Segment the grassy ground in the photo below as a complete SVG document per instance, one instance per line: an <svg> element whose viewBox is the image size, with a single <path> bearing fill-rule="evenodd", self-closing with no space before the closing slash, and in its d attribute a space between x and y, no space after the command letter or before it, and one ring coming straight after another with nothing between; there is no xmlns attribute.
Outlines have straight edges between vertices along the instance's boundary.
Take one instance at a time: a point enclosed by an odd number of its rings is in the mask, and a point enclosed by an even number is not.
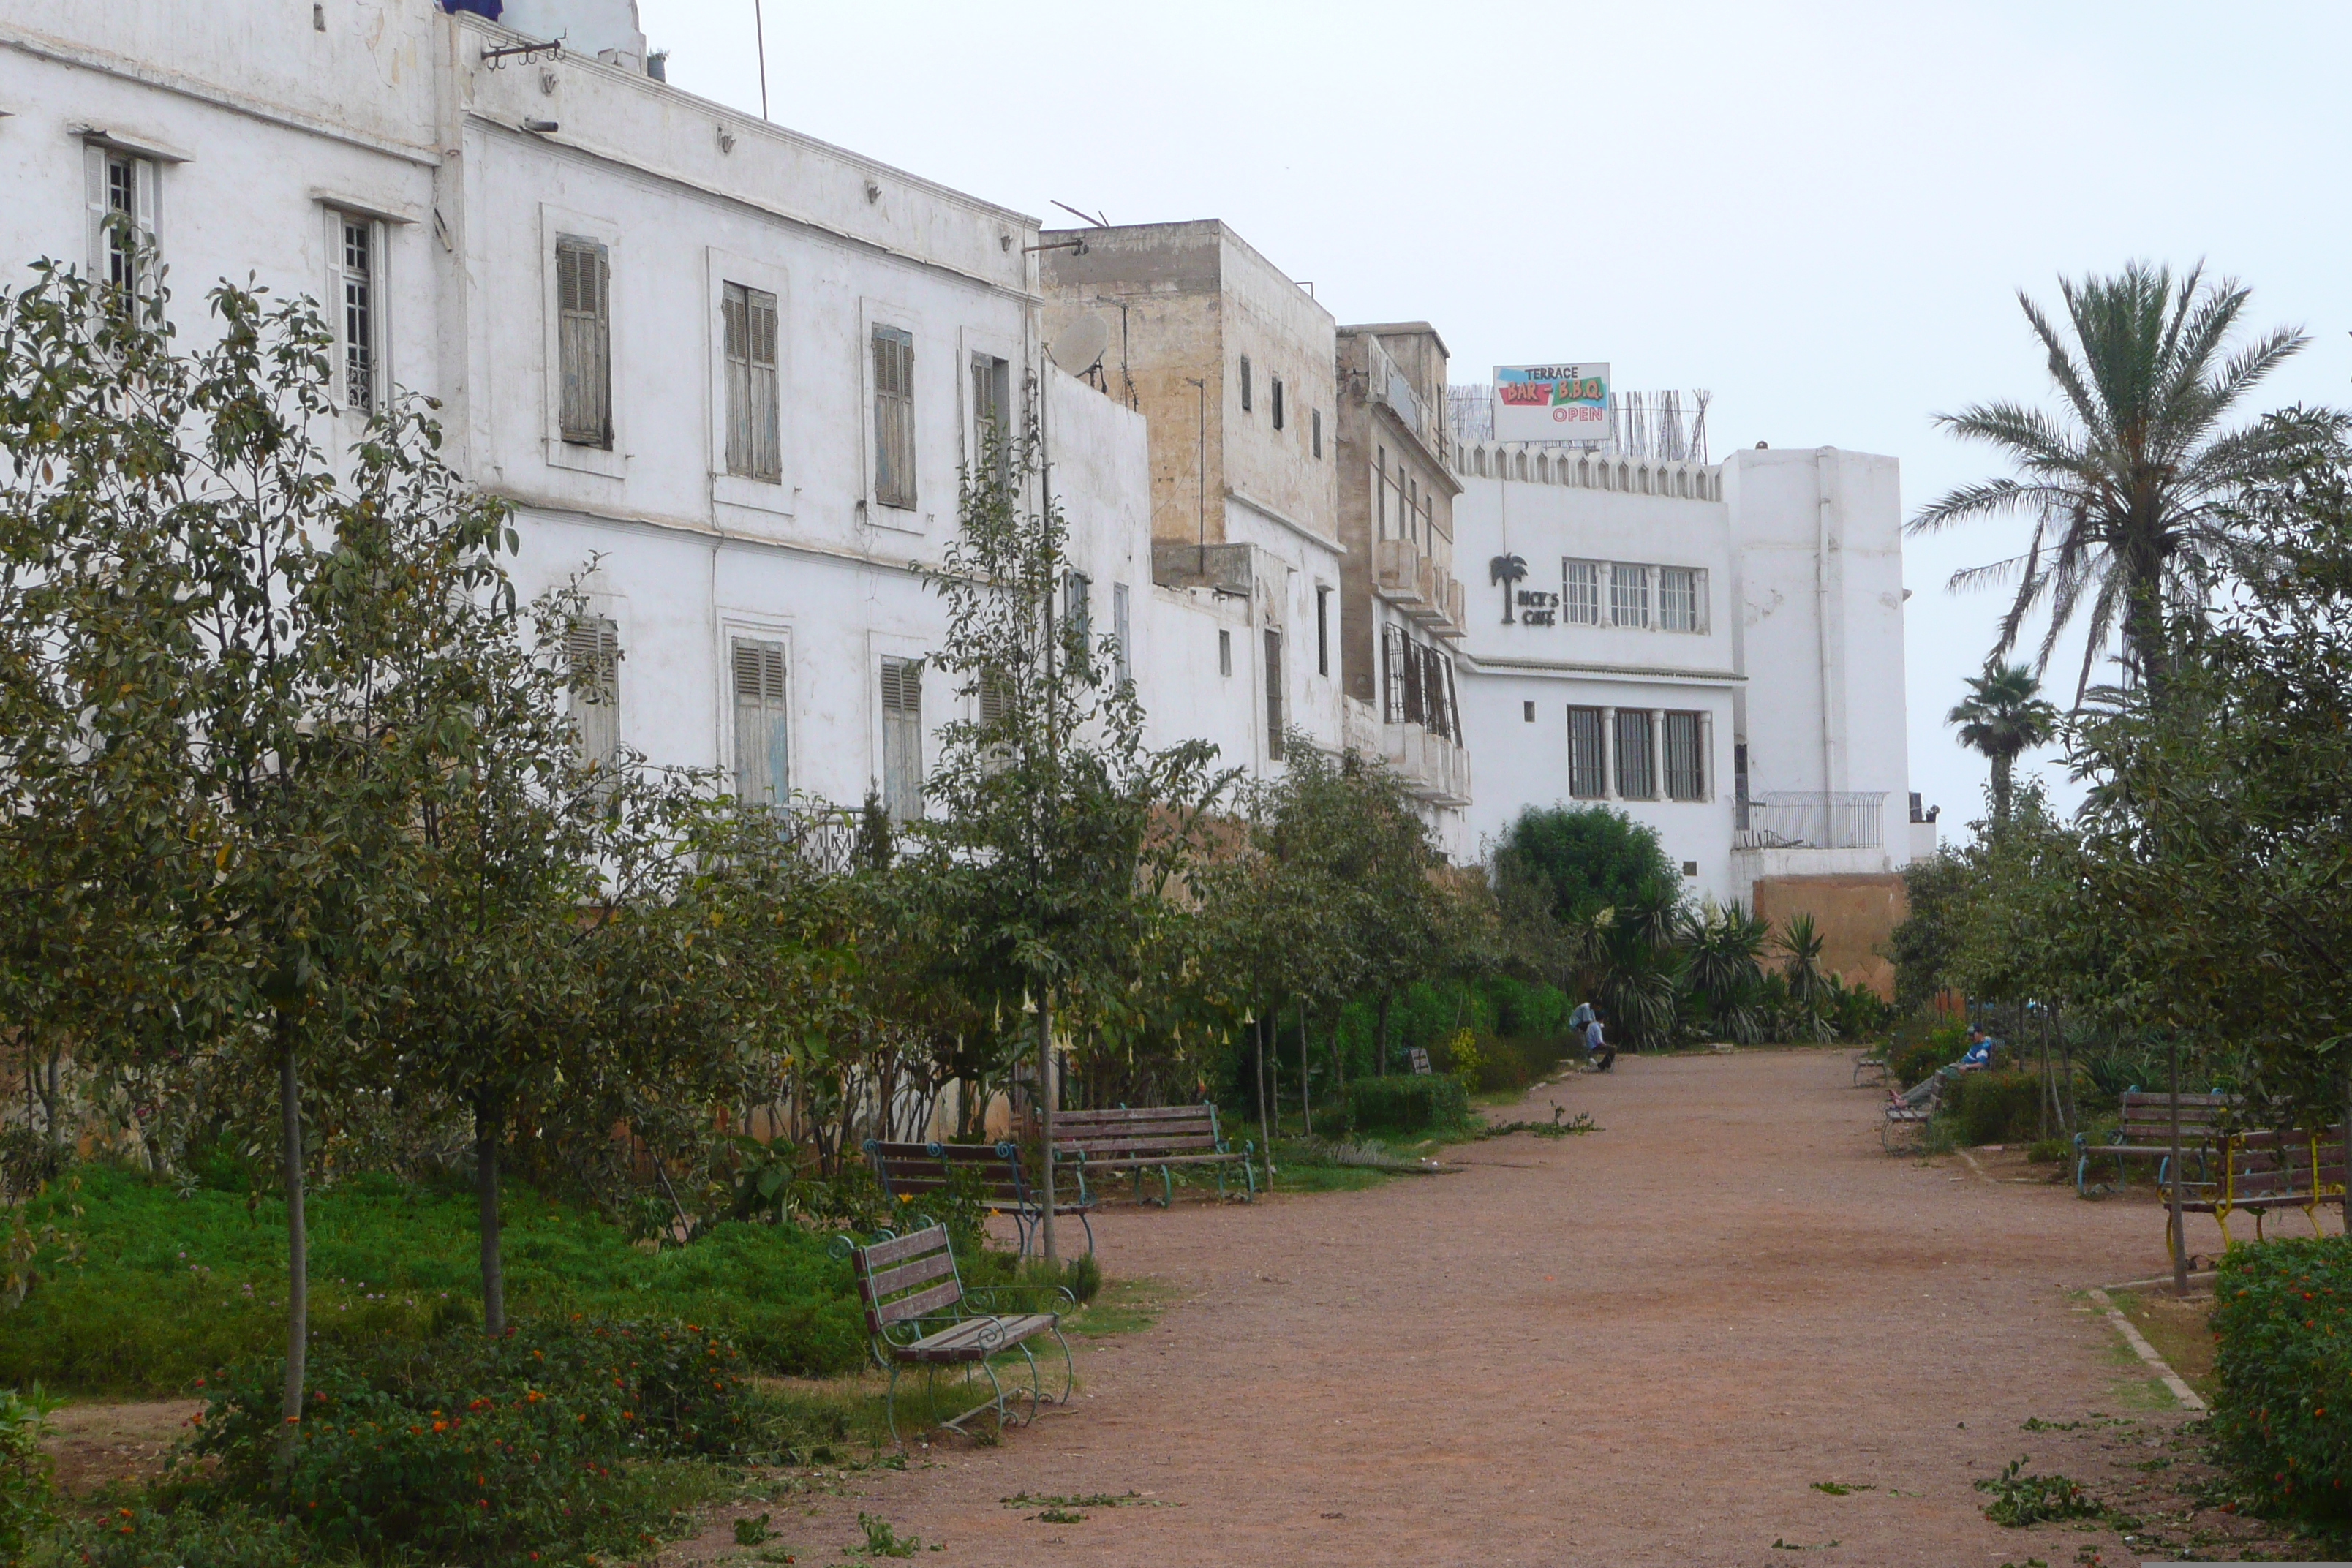
<svg viewBox="0 0 2352 1568"><path fill-rule="evenodd" d="M2184 1300L2158 1288L2109 1291L2109 1296L2154 1348L2200 1396L2210 1404L2215 1396L2214 1373L2215 1346L2209 1321L2213 1302L2210 1290L2195 1291Z"/></svg>

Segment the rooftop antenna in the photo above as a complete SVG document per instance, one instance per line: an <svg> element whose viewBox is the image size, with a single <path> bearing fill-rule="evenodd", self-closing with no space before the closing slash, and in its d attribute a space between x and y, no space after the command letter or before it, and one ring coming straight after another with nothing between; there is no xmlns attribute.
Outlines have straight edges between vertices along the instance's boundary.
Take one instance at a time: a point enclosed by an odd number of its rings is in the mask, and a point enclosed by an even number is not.
<svg viewBox="0 0 2352 1568"><path fill-rule="evenodd" d="M1084 220L1091 226L1105 227L1111 226L1105 216L1098 215L1089 215L1067 204L1049 198L1053 205Z"/></svg>
<svg viewBox="0 0 2352 1568"><path fill-rule="evenodd" d="M755 21L755 34L763 121L770 120L768 85L764 56L763 0L753 0Z"/></svg>

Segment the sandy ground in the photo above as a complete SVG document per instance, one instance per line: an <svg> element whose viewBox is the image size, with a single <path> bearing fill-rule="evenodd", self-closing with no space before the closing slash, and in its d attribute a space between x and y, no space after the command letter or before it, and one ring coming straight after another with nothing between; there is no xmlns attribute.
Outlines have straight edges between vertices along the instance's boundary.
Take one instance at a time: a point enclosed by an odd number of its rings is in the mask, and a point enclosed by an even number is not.
<svg viewBox="0 0 2352 1568"><path fill-rule="evenodd" d="M926 1543L919 1561L973 1564L1870 1564L2136 1563L2114 1531L2061 1525L2014 1531L1987 1522L1971 1483L2020 1456L2097 1484L2158 1449L2180 1415L2072 1289L2146 1278L2164 1268L2159 1211L2142 1196L2088 1203L1995 1155L1924 1163L1879 1151L1875 1092L1850 1088L1846 1051L1791 1050L1620 1061L1616 1072L1537 1089L1510 1117L1591 1110L1603 1131L1559 1141L1517 1134L1461 1150L1468 1172L1365 1191L1141 1211L1121 1204L1095 1224L1107 1272L1164 1281L1181 1295L1151 1330L1081 1346L1079 1395L995 1447L919 1450L909 1469L835 1477L840 1492L780 1503L767 1562L834 1563L869 1511ZM1084 1509L1080 1522L1042 1522L1004 1497L1132 1492L1149 1505ZM731 1540L722 1521L688 1556ZM2218 1251L2219 1236L2191 1231L2193 1250ZM2029 1419L2084 1427L2021 1430ZM1832 1496L1813 1482L1867 1488Z"/></svg>

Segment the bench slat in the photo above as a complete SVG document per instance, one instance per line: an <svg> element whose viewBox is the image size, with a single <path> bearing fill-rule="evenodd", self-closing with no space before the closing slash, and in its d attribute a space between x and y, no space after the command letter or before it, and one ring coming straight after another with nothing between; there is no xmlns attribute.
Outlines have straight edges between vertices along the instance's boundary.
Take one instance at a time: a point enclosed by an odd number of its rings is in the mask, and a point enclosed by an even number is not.
<svg viewBox="0 0 2352 1568"><path fill-rule="evenodd" d="M948 1252L943 1251L870 1272L867 1284L873 1296L881 1299L932 1279L951 1276L954 1268L953 1259Z"/></svg>
<svg viewBox="0 0 2352 1568"><path fill-rule="evenodd" d="M1165 1165L1181 1165L1241 1163L1245 1157L1240 1151L1185 1154L1145 1154L1097 1160L1090 1156L1086 1163L1088 1172L1132 1169L1151 1169Z"/></svg>
<svg viewBox="0 0 2352 1568"><path fill-rule="evenodd" d="M1090 1157L1097 1151L1111 1153L1156 1149L1189 1150L1207 1148L1213 1149L1218 1141L1204 1131L1199 1134L1151 1137L1131 1137L1082 1141L1056 1139L1056 1153L1084 1149Z"/></svg>
<svg viewBox="0 0 2352 1568"><path fill-rule="evenodd" d="M957 1280L950 1279L940 1285L892 1300L873 1305L870 1310L878 1321L886 1324L925 1316L940 1309L950 1306L961 1300L961 1287Z"/></svg>
<svg viewBox="0 0 2352 1568"><path fill-rule="evenodd" d="M907 1235L873 1244L862 1249L865 1265L869 1270L890 1265L926 1250L945 1250L949 1245L944 1226L931 1226Z"/></svg>
<svg viewBox="0 0 2352 1568"><path fill-rule="evenodd" d="M1080 1125L1097 1124L1108 1125L1172 1120L1197 1119L1205 1121L1213 1115L1213 1108L1204 1105L1122 1108L1056 1111L1056 1126L1073 1123Z"/></svg>

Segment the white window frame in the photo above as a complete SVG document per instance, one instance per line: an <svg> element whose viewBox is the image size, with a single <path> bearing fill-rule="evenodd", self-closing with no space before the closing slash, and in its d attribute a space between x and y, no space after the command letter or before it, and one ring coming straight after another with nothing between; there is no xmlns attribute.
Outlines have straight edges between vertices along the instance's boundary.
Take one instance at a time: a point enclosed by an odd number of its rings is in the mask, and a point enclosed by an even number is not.
<svg viewBox="0 0 2352 1568"><path fill-rule="evenodd" d="M857 493L862 521L869 526L920 536L935 522L936 512L924 510L927 491L937 492L941 479L928 455L938 450L934 442L937 364L936 341L927 333L919 311L885 300L862 298L856 344L860 442ZM878 389L873 355L873 335L878 326L907 332L913 342L911 414L916 505L910 509L879 503L877 405Z"/></svg>
<svg viewBox="0 0 2352 1568"><path fill-rule="evenodd" d="M1574 558L1563 559L1560 621L1564 625L1599 626L1608 624L1603 616L1606 600L1604 563ZM1582 586L1590 589L1590 599L1579 593L1578 569L1590 575Z"/></svg>
<svg viewBox="0 0 2352 1568"><path fill-rule="evenodd" d="M896 824L919 819L925 814L928 774L929 739L922 697L926 687L937 690L936 672L919 653L877 647L872 659L874 688L874 787ZM918 700L913 729L915 745L912 812L900 809L908 803L892 801L890 789L889 742L892 718L884 689L885 665L895 660L917 671Z"/></svg>
<svg viewBox="0 0 2352 1568"><path fill-rule="evenodd" d="M1122 687L1132 680L1131 617L1130 585L1124 582L1114 582L1112 585L1112 613L1113 666L1115 681Z"/></svg>
<svg viewBox="0 0 2352 1568"><path fill-rule="evenodd" d="M767 519L793 515L796 469L793 423L792 303L789 274L779 267L717 247L706 247L707 459L714 511L719 519L765 529ZM729 472L727 458L727 369L724 303L729 282L774 295L777 302L778 479L773 482ZM615 443L618 447L619 396L615 384Z"/></svg>
<svg viewBox="0 0 2352 1568"><path fill-rule="evenodd" d="M543 449L551 467L616 479L625 479L628 460L630 405L630 313L625 303L631 281L620 223L543 203L541 206L541 262L543 293ZM607 267L606 288L607 347L612 435L611 448L566 442L562 428L562 390L560 309L557 295L557 247L565 237L591 240L604 247Z"/></svg>
<svg viewBox="0 0 2352 1568"><path fill-rule="evenodd" d="M144 241L152 253L134 279L134 290L143 297L152 294L161 247L163 192L162 172L165 164L180 161L144 148L98 136L83 137L89 278L100 285L110 283L111 237L107 222L113 210L110 197L110 164L118 159L129 164L133 182L132 221L137 238Z"/></svg>
<svg viewBox="0 0 2352 1568"><path fill-rule="evenodd" d="M1657 592L1657 623L1661 630L1694 635L1706 635L1709 629L1708 597L1708 573L1704 567L1658 566L1653 572ZM1691 588L1688 625L1679 626L1668 624L1665 586L1669 574L1686 574Z"/></svg>
<svg viewBox="0 0 2352 1568"><path fill-rule="evenodd" d="M364 418L384 407L393 387L389 347L389 244L391 226L382 216L331 202L322 205L327 261L324 310L334 336L331 395L339 410ZM363 225L368 232L369 341L370 381L365 405L353 396L349 375L350 337L345 287L348 278L344 237L345 225Z"/></svg>
<svg viewBox="0 0 2352 1568"><path fill-rule="evenodd" d="M791 640L782 633L735 630L728 637L722 680L730 733L727 755L730 789L740 805L780 812L790 808L798 749L795 743L792 694L795 665ZM745 647L775 653L782 665L780 687L775 698L782 731L783 773L780 787L772 798L767 792L773 780L763 783L757 796L746 790L741 710L744 694L739 689L737 660Z"/></svg>
<svg viewBox="0 0 2352 1568"><path fill-rule="evenodd" d="M1642 563L1608 562L1608 626L1648 630L1655 623L1650 568ZM1639 619L1627 619L1620 615L1621 595L1619 590L1621 574L1632 572L1638 605Z"/></svg>
<svg viewBox="0 0 2352 1568"><path fill-rule="evenodd" d="M735 642L744 640L779 644L783 647L785 672L783 711L786 742L788 788L803 783L804 773L799 721L803 675L801 652L794 637L794 624L788 619L722 610L718 617L715 659L719 734L718 757L725 773L727 792L733 795L740 783L737 771L737 713L733 658Z"/></svg>

